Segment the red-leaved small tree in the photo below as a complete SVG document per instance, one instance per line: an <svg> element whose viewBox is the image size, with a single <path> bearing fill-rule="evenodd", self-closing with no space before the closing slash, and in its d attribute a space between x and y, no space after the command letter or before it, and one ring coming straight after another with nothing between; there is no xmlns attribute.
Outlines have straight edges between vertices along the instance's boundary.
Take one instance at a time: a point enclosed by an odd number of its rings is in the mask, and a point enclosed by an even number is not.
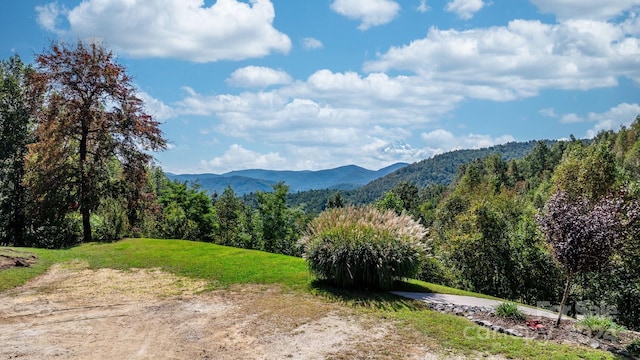
<svg viewBox="0 0 640 360"><path fill-rule="evenodd" d="M572 280L575 274L582 272L600 270L607 264L617 242L624 237L624 232L626 223L623 196L613 195L606 196L595 204L584 197L579 197L573 201L566 192L558 191L552 195L537 218L538 225L545 235L547 241L553 248L554 255L568 273L556 327L560 324L561 317L567 300Z"/></svg>

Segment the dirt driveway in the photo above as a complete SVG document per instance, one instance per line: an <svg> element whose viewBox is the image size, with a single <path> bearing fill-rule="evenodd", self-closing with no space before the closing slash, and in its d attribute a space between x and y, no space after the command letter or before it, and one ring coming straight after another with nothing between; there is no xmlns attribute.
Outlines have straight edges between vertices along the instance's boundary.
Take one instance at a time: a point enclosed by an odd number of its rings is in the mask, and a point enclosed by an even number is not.
<svg viewBox="0 0 640 360"><path fill-rule="evenodd" d="M205 282L175 276L155 270L118 271L109 269L90 270L80 262L55 266L46 273L23 286L0 294L0 359L286 359L365 358L434 359L438 358L408 330L400 330L392 323L359 313L347 307L305 294L289 294L276 287L250 286L200 293L206 286Z"/></svg>

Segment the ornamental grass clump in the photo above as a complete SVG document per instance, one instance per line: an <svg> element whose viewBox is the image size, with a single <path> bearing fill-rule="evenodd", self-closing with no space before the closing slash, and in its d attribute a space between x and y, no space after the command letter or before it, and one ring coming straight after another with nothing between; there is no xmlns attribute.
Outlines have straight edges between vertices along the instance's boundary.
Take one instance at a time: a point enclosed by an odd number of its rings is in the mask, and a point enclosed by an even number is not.
<svg viewBox="0 0 640 360"><path fill-rule="evenodd" d="M495 315L501 317L509 319L516 321L521 321L526 319L525 314L521 311L516 303L508 302L504 302L495 307Z"/></svg>
<svg viewBox="0 0 640 360"><path fill-rule="evenodd" d="M588 315L576 322L575 326L577 330L591 337L596 338L612 339L614 340L618 338L618 333L624 331L624 327L615 323L610 317L599 315Z"/></svg>
<svg viewBox="0 0 640 360"><path fill-rule="evenodd" d="M422 262L427 257L426 228L406 214L398 215L392 211L383 212L373 207L347 207L327 210L311 222L305 235L300 241L310 270L320 279L324 279L339 287L354 288L391 289L394 280L415 276L419 270Z"/></svg>

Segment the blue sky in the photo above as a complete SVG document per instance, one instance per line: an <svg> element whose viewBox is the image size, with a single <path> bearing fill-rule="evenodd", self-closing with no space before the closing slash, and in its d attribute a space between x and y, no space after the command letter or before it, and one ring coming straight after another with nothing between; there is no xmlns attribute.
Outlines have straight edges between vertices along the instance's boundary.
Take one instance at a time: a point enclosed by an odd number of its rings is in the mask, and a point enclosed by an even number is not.
<svg viewBox="0 0 640 360"><path fill-rule="evenodd" d="M177 173L221 173L239 169L315 170L354 164L374 170L400 161L415 162L449 150L484 147L505 142L592 136L601 130L617 129L632 122L640 112L640 0L508 0L250 0L57 0L4 1L0 15L0 59L17 53L28 63L52 41L100 40L114 52L133 78L148 112L160 120L171 147L155 156L164 170Z"/></svg>

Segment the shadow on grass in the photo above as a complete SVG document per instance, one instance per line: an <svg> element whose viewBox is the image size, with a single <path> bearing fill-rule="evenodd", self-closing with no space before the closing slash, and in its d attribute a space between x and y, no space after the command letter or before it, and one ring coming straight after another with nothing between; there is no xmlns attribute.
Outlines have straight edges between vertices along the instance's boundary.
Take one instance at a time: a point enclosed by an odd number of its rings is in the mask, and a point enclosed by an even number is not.
<svg viewBox="0 0 640 360"><path fill-rule="evenodd" d="M428 293L438 292L424 284L420 284L404 281L395 281L393 286L393 290L396 291L417 292Z"/></svg>
<svg viewBox="0 0 640 360"><path fill-rule="evenodd" d="M337 287L325 280L313 280L310 285L312 292L317 295L323 296L332 300L344 303L351 306L378 310L393 311L409 310L414 311L429 309L423 302L405 298L395 295L386 291L357 288L346 289ZM414 291L429 292L428 288L418 285L410 284L403 282L395 282L393 290L406 291Z"/></svg>

